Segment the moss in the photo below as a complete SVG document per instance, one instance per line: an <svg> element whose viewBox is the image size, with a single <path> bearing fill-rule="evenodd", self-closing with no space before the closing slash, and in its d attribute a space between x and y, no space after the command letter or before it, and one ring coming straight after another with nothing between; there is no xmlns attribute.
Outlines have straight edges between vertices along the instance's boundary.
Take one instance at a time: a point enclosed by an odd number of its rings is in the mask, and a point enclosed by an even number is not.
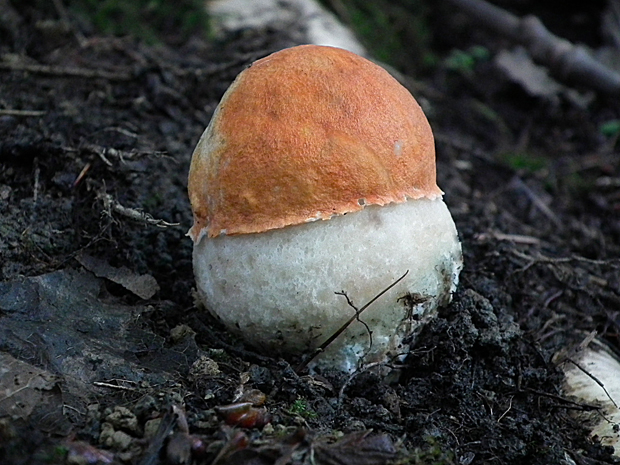
<svg viewBox="0 0 620 465"><path fill-rule="evenodd" d="M533 155L527 152L507 152L500 155L500 158L511 168L518 171L524 171L532 173L548 168L549 161L545 158Z"/></svg>
<svg viewBox="0 0 620 465"><path fill-rule="evenodd" d="M486 47L480 46L474 46L467 49L468 50L453 49L450 53L444 60L444 65L448 69L470 75L473 72L476 65L481 62L488 61L490 57L490 52Z"/></svg>
<svg viewBox="0 0 620 465"><path fill-rule="evenodd" d="M294 401L289 410L290 414L298 415L304 418L309 419L317 418L317 413L309 407L306 399L302 397L298 397L298 399Z"/></svg>
<svg viewBox="0 0 620 465"><path fill-rule="evenodd" d="M620 133L620 119L613 119L603 123L599 126L599 130L601 134L607 137L617 137Z"/></svg>

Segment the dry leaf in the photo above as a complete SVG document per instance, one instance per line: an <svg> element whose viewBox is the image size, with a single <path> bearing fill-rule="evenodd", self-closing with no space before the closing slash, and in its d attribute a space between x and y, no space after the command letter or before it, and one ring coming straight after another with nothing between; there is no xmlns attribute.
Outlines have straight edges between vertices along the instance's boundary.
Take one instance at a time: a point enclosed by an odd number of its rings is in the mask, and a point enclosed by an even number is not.
<svg viewBox="0 0 620 465"><path fill-rule="evenodd" d="M27 419L35 408L41 403L44 396L44 391L48 391L54 388L59 380L59 378L47 371L35 367L25 362L19 360L6 353L0 353L0 416L10 416L15 419Z"/></svg>
<svg viewBox="0 0 620 465"><path fill-rule="evenodd" d="M159 291L159 285L153 276L147 274L141 275L135 273L125 267L117 268L104 261L85 254L81 254L76 257L79 263L98 277L105 278L122 286L142 299L149 299Z"/></svg>

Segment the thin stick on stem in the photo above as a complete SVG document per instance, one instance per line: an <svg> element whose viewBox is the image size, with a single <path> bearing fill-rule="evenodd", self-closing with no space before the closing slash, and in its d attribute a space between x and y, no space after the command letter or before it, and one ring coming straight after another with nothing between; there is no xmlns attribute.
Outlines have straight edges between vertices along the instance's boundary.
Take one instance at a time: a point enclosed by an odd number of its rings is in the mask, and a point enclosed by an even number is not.
<svg viewBox="0 0 620 465"><path fill-rule="evenodd" d="M325 350L339 336L347 329L352 322L358 318L360 314L364 311L377 300L402 280L405 278L409 271L408 269L404 274L378 294L362 307L325 341L315 350L311 357L301 363L295 370L298 373L306 367L309 363L315 359L317 355ZM344 292L335 294L344 295Z"/></svg>

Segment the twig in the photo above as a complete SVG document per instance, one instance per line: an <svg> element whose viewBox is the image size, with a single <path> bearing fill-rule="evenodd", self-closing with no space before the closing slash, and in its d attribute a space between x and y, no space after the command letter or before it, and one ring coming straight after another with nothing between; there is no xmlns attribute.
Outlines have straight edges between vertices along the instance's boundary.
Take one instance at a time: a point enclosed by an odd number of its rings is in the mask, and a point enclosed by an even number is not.
<svg viewBox="0 0 620 465"><path fill-rule="evenodd" d="M80 150L85 150L95 154L108 166L113 166L113 164L108 157L116 158L123 162L141 157L149 156L162 157L166 157L175 160L168 156L166 151L138 151L136 150L126 151L109 147L105 147L94 144L84 143L79 148L67 147L63 147L63 150L70 152L77 152Z"/></svg>
<svg viewBox="0 0 620 465"><path fill-rule="evenodd" d="M124 128L120 127L112 126L113 127L104 128L103 131L108 132L117 132L133 139L138 139L139 135Z"/></svg>
<svg viewBox="0 0 620 465"><path fill-rule="evenodd" d="M76 38L81 46L86 42L85 36L77 29L72 26L68 13L64 5L61 0L53 0L53 3L62 22L66 28L72 30Z"/></svg>
<svg viewBox="0 0 620 465"><path fill-rule="evenodd" d="M591 405L579 402L554 394L549 393L542 391L537 390L532 388L526 387L524 390L542 397L546 397L555 400L564 404L568 404L573 406L573 409L578 408L584 411L600 411L601 409L599 406Z"/></svg>
<svg viewBox="0 0 620 465"><path fill-rule="evenodd" d="M586 369L580 365L576 361L569 359L566 361L571 363L602 388L608 398L617 409L618 406L606 388L603 382L602 382L596 377L592 374Z"/></svg>
<svg viewBox="0 0 620 465"><path fill-rule="evenodd" d="M360 369L357 370L351 374L343 384L339 391L338 397L338 401L337 405L339 409L342 402L343 397L344 399L344 392L353 379L359 375L375 367L383 364L385 362L374 362L364 366Z"/></svg>
<svg viewBox="0 0 620 465"><path fill-rule="evenodd" d="M121 215L137 222L164 228L171 226L179 226L179 223L170 223L160 219L156 219L149 214L139 210L123 206L110 195L101 190L97 195L97 198L103 202L106 213L111 216L111 212L113 211Z"/></svg>
<svg viewBox="0 0 620 465"><path fill-rule="evenodd" d="M364 311L378 299L395 286L402 280L405 278L409 271L408 269L404 274L382 291L374 297L350 318L324 342L319 346L309 358L301 363L295 370L298 374L302 370L323 351L341 334L347 329L350 324L358 318L360 314Z"/></svg>
<svg viewBox="0 0 620 465"><path fill-rule="evenodd" d="M74 181L72 185L75 189L78 185L84 178L92 166L91 163L86 163Z"/></svg>
<svg viewBox="0 0 620 465"><path fill-rule="evenodd" d="M481 241L485 241L490 239L494 239L500 241L508 241L513 242L517 244L534 245L540 244L541 240L538 238L531 236L515 234L509 234L503 233L496 231L488 231L490 232L480 233L475 236L475 239Z"/></svg>
<svg viewBox="0 0 620 465"><path fill-rule="evenodd" d="M477 147L473 144L460 139L452 134L445 133L440 130L435 131L435 139L437 143L443 144L456 150L466 152L492 166L501 166L489 153Z"/></svg>
<svg viewBox="0 0 620 465"><path fill-rule="evenodd" d="M589 333L580 343L568 348L565 350L560 352L553 357L553 362L557 367L568 362L572 363L573 365L600 386L614 406L618 409L618 406L607 390L603 382L602 382L585 368L580 365L574 358L578 357L596 338L597 334L596 330Z"/></svg>
<svg viewBox="0 0 620 465"><path fill-rule="evenodd" d="M562 257L554 258L545 256L539 253L535 256L528 255L522 252L515 250L510 251L517 257L530 261L530 262L526 267L528 268L537 263L548 263L552 264L576 262L582 262L595 265L604 266L610 266L615 267L615 264L620 264L620 259L596 260L574 255L567 257Z"/></svg>
<svg viewBox="0 0 620 465"><path fill-rule="evenodd" d="M40 169L37 156L34 159L34 178L33 185L34 183L33 190L33 204L36 205L37 203L40 186Z"/></svg>
<svg viewBox="0 0 620 465"><path fill-rule="evenodd" d="M47 113L46 111L27 110L5 109L0 109L0 115L13 116L41 116Z"/></svg>
<svg viewBox="0 0 620 465"><path fill-rule="evenodd" d="M508 413L512 408L512 403L514 396L510 396L508 408L503 412L497 420L497 423L500 423L501 421Z"/></svg>
<svg viewBox="0 0 620 465"><path fill-rule="evenodd" d="M135 392L137 391L137 389L125 386L112 384L111 383L101 382L93 382L93 386L94 385L98 387L103 387L113 389Z"/></svg>
<svg viewBox="0 0 620 465"><path fill-rule="evenodd" d="M605 176L606 177L602 177L598 178L595 182L595 185L599 187L620 187L620 177L616 178Z"/></svg>
<svg viewBox="0 0 620 465"><path fill-rule="evenodd" d="M103 70L72 67L65 67L46 65L18 63L0 62L0 70L32 72L30 73L70 77L93 78L100 78L115 81L125 81L133 79L133 75L128 72L111 72Z"/></svg>
<svg viewBox="0 0 620 465"><path fill-rule="evenodd" d="M102 150L96 150L94 151L104 163L105 164L110 167L114 166L113 165L113 163L109 161L106 157L106 152L110 149L102 148Z"/></svg>
<svg viewBox="0 0 620 465"><path fill-rule="evenodd" d="M605 66L590 55L583 46L577 46L551 33L537 17L530 15L520 18L506 11L483 0L446 0L458 7L484 26L503 36L526 47L534 60L538 63L548 67L560 79L574 82L604 93L620 95L620 74Z"/></svg>
<svg viewBox="0 0 620 465"><path fill-rule="evenodd" d="M360 310L356 307L348 296L344 291L339 292L335 292L336 295L344 296L347 301L348 305L354 309L356 316L356 320L362 324L365 328L369 336L369 346L368 351L370 351L372 347L373 342L372 337L372 330L369 328L368 324L359 318Z"/></svg>
<svg viewBox="0 0 620 465"><path fill-rule="evenodd" d="M554 223L557 228L562 228L563 226L562 222L536 193L534 193L530 187L517 176L514 176L509 185L509 188L512 188L518 192L523 193L543 215L547 217L550 221Z"/></svg>

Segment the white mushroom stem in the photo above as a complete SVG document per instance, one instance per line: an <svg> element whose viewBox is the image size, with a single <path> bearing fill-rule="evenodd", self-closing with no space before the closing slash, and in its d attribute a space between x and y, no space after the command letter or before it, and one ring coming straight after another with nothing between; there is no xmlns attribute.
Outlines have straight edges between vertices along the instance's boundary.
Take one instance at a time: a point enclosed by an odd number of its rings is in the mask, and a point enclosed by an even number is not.
<svg viewBox="0 0 620 465"><path fill-rule="evenodd" d="M405 339L436 312L438 306L448 303L456 286L461 265L461 250L454 223L442 199L421 199L385 206L367 206L361 211L332 218L260 233L201 239L194 249L194 267L199 293L208 308L252 345L281 355L310 354L340 328L356 312L338 292L344 291L358 309L408 271L406 277L362 313L359 321L354 321L316 360L315 365L333 366L350 373L362 363L385 360L407 352Z"/></svg>

